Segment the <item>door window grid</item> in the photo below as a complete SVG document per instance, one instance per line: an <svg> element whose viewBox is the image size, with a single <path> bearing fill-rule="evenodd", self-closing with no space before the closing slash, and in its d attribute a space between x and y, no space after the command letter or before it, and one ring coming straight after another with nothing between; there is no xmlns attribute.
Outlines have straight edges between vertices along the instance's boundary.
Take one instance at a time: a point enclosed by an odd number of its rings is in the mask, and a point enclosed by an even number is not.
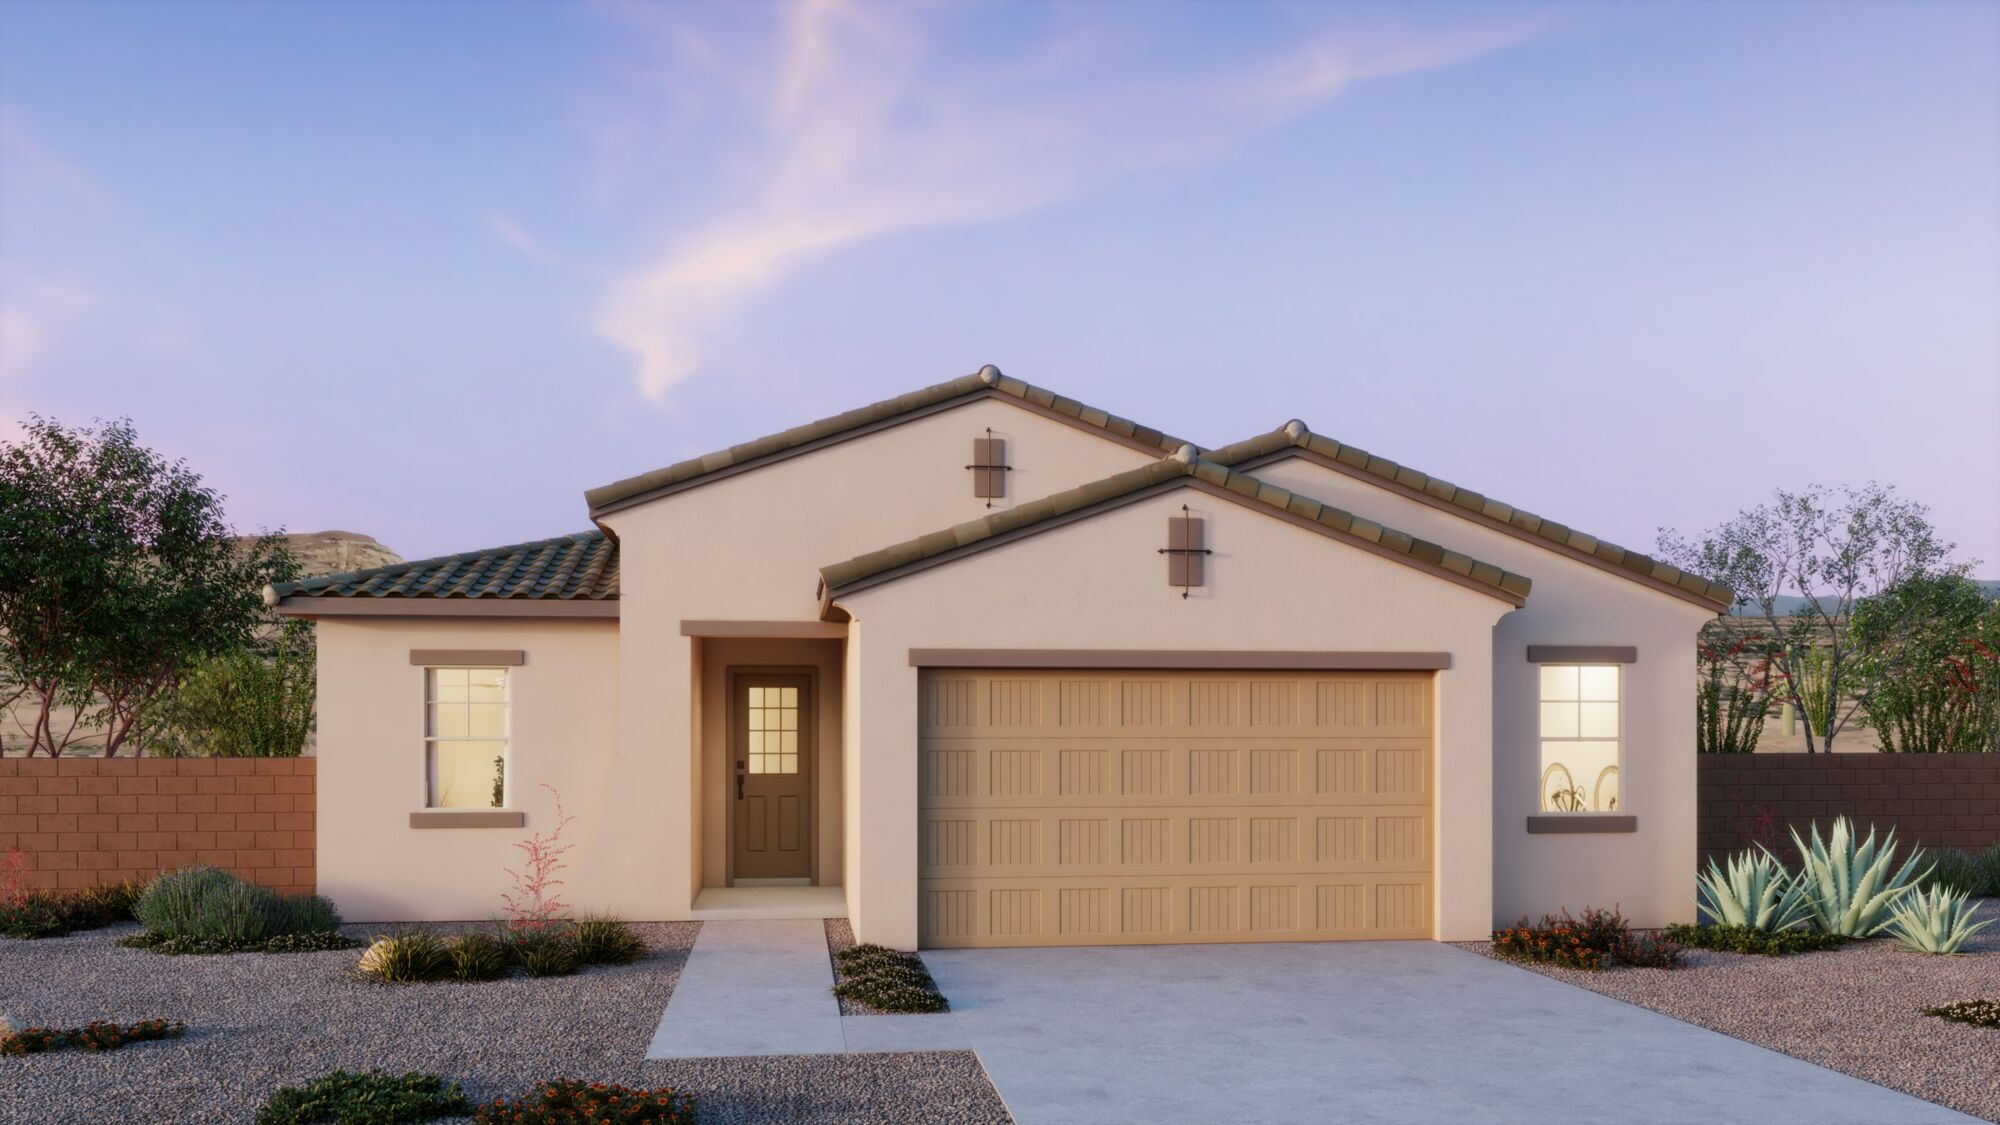
<svg viewBox="0 0 2000 1125"><path fill-rule="evenodd" d="M752 686L747 689L747 740L748 772L752 774L795 774L799 772L799 691L798 687Z"/></svg>

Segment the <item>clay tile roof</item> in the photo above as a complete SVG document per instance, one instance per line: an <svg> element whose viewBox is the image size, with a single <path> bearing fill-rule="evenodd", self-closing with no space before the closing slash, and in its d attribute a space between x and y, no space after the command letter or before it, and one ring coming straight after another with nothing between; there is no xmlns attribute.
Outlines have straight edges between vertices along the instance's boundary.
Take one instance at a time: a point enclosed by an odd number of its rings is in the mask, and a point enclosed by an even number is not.
<svg viewBox="0 0 2000 1125"><path fill-rule="evenodd" d="M277 597L389 597L606 600L619 598L618 545L599 530L531 542L274 585L271 592Z"/></svg>
<svg viewBox="0 0 2000 1125"><path fill-rule="evenodd" d="M1529 537L1588 557L1614 573L1667 586L1686 599L1726 613L1735 598L1730 589L1646 556L1418 471L1311 431L1295 420L1284 427L1204 454L1206 458L1224 466L1243 464L1289 448L1303 448L1358 472L1419 493L1460 515L1503 523Z"/></svg>
<svg viewBox="0 0 2000 1125"><path fill-rule="evenodd" d="M641 500L654 493L754 461L804 450L845 434L959 399L984 394L1011 397L1089 427L1099 429L1123 441L1167 453L1184 444L1181 440L1002 374L996 366L988 365L978 372L708 454L587 491L584 495L594 517Z"/></svg>
<svg viewBox="0 0 2000 1125"><path fill-rule="evenodd" d="M1238 497L1251 507L1265 507L1319 524L1338 536L1368 543L1419 566L1488 588L1493 595L1518 605L1524 603L1531 589L1531 580L1441 546L1380 525L1209 460L1184 444L1175 455L1093 482L820 569L822 601L890 577L889 572L917 564L937 562L977 544L1032 527L1081 508L1125 497L1183 477L1193 477Z"/></svg>

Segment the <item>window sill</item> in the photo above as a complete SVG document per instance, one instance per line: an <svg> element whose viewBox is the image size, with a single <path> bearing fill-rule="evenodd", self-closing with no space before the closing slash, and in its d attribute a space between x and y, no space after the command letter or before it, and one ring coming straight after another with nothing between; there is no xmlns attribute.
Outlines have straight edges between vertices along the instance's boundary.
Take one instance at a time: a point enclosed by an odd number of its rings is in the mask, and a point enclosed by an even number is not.
<svg viewBox="0 0 2000 1125"><path fill-rule="evenodd" d="M1531 834L1569 834L1632 833L1637 831L1636 816L1610 813L1559 813L1531 815L1527 818L1527 831Z"/></svg>
<svg viewBox="0 0 2000 1125"><path fill-rule="evenodd" d="M437 809L410 812L408 825L413 829L504 828L519 828L525 826L525 812L499 809Z"/></svg>

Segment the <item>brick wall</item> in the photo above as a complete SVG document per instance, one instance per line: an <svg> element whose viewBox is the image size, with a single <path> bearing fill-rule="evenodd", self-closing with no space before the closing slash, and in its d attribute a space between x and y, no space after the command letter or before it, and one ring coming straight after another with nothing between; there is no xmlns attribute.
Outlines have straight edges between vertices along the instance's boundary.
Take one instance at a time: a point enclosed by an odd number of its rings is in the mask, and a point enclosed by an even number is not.
<svg viewBox="0 0 2000 1125"><path fill-rule="evenodd" d="M230 869L250 880L289 893L312 891L315 881L315 759L198 759L0 758L0 853L18 845L29 857L34 879L42 886L68 889L131 878L145 879L165 870L198 863Z"/></svg>
<svg viewBox="0 0 2000 1125"><path fill-rule="evenodd" d="M1870 822L1883 831L1895 828L1899 845L1917 844L1979 850L2000 842L2000 754L1794 754L1698 755L1698 838L1702 861L1745 848L1767 811L1772 845L1790 840L1785 825L1797 825L1803 836L1809 823L1817 820L1824 830L1837 815L1846 815L1865 831Z"/></svg>

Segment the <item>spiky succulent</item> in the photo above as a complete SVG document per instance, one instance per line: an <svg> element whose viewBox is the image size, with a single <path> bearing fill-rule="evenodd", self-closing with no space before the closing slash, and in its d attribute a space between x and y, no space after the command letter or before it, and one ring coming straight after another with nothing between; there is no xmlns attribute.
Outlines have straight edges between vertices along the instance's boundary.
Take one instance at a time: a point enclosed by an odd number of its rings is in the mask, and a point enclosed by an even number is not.
<svg viewBox="0 0 2000 1125"><path fill-rule="evenodd" d="M1991 919L1973 922L1977 909L1969 905L1969 895L1939 887L1913 891L1894 905L1890 926L1891 932L1905 949L1928 954L1957 954L1971 936L1992 923Z"/></svg>
<svg viewBox="0 0 2000 1125"><path fill-rule="evenodd" d="M1891 909L1929 869L1918 870L1924 852L1917 848L1899 869L1894 864L1896 847L1893 829L1878 847L1873 827L1858 843L1852 826L1845 816L1835 820L1828 838L1822 841L1816 822L1810 828L1810 843L1792 829L1791 836L1804 860L1799 879L1806 884L1814 922L1822 931L1857 938L1873 937L1889 924Z"/></svg>
<svg viewBox="0 0 2000 1125"><path fill-rule="evenodd" d="M1769 851L1761 848L1729 856L1726 872L1711 859L1707 871L1697 876L1699 906L1708 919L1715 924L1746 927L1763 931L1781 931L1805 924L1812 916L1808 890L1803 880L1792 875Z"/></svg>

